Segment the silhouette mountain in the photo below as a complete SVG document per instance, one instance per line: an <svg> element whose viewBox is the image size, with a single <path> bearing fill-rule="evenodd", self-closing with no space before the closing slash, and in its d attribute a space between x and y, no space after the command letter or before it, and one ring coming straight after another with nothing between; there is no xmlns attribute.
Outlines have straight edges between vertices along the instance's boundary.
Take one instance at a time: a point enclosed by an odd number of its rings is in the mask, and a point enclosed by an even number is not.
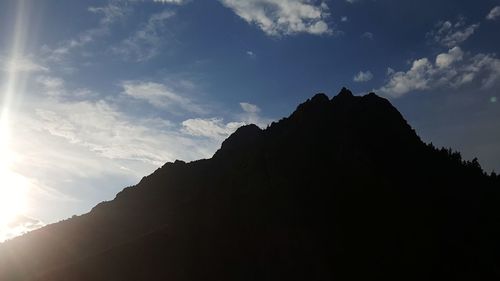
<svg viewBox="0 0 500 281"><path fill-rule="evenodd" d="M112 201L100 203L87 214L50 225L0 245L0 280L12 281L165 280L392 280L492 280L500 278L500 179L495 175L485 175L476 159L464 162L458 153L423 143L397 110L386 100L372 93L359 97L344 89L330 100L325 94L318 94L300 105L290 116L272 124L265 131L254 125L242 126L226 140L212 158L188 163L180 161L168 163L140 181L136 186L125 188Z"/></svg>

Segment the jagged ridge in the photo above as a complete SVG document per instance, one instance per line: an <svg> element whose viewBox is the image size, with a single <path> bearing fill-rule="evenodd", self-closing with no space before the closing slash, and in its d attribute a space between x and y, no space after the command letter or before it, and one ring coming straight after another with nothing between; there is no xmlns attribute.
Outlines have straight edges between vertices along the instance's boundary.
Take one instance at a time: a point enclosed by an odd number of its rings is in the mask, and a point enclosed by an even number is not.
<svg viewBox="0 0 500 281"><path fill-rule="evenodd" d="M478 165L466 165L446 153L424 144L395 108L386 100L372 93L362 97L354 96L345 88L332 99L321 93L298 106L294 113L262 130L254 125L242 127L224 142L212 159L187 163L180 161L169 163L143 179L137 186L127 188L118 194L115 200L98 205L89 214L52 225L0 246L0 280L276 280L375 279L422 280L436 278L452 280L477 278L479 274L485 279L499 277L495 261L499 259L498 226L498 178L485 176Z"/></svg>

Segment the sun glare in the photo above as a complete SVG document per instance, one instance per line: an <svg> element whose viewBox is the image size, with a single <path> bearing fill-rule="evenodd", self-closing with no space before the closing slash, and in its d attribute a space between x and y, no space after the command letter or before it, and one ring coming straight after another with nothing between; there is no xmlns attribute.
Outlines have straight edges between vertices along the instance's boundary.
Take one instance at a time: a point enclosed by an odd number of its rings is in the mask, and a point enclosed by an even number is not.
<svg viewBox="0 0 500 281"><path fill-rule="evenodd" d="M23 80L15 67L11 67L4 74L2 88L0 92L0 241L6 237L1 237L3 234L12 232L13 223L17 217L26 211L27 193L28 184L26 179L15 171L15 154L11 149L12 142L10 128L10 111L12 108L14 99L17 98L23 85ZM26 22L27 18L25 14L27 12L25 0L15 2L17 6L15 20L13 28L12 48L7 65L15 64L24 52L27 26Z"/></svg>
<svg viewBox="0 0 500 281"><path fill-rule="evenodd" d="M13 159L13 154L9 148L9 143L10 135L5 120L0 121L0 230L3 229L8 228L10 223L12 223L14 219L24 211L26 207L26 189L27 187L26 180L21 176L11 170L11 166Z"/></svg>

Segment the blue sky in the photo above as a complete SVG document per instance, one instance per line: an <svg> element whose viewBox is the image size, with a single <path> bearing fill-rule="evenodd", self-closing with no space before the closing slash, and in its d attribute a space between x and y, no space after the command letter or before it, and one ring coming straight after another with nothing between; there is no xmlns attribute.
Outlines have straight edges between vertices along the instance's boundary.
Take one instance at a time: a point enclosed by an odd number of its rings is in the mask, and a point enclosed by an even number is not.
<svg viewBox="0 0 500 281"><path fill-rule="evenodd" d="M3 138L9 140L0 142L4 168L17 181L4 183L4 189L22 189L21 195L24 199L23 218L29 218L0 231L0 240L28 228L86 212L98 202L111 199L125 186L132 185L165 162L180 159L188 161L211 156L229 134L242 124L255 123L262 127L291 113L299 103L318 92L324 92L333 97L344 85L360 95L372 91L391 100L425 141L460 150L467 160L477 156L486 171L500 171L500 100L500 36L500 0L468 1L324 0L154 0L63 1L7 0L0 2L0 64Z"/></svg>

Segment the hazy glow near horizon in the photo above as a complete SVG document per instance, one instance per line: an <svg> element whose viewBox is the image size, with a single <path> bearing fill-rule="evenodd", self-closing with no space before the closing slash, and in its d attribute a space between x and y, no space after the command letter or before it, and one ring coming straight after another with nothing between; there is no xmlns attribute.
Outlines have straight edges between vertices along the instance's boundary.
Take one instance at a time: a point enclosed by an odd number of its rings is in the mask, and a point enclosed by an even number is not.
<svg viewBox="0 0 500 281"><path fill-rule="evenodd" d="M15 154L11 149L11 145L14 141L10 131L10 113L12 109L13 100L18 97L16 96L20 87L20 78L15 66L12 65L22 53L25 46L25 38L26 34L25 29L25 0L17 1L17 8L12 41L12 48L9 59L3 63L10 67L3 67L7 70L3 82L5 83L1 93L0 122L0 242L19 234L18 231L11 227L11 224L26 211L27 204L28 180L11 169L15 159Z"/></svg>
<svg viewBox="0 0 500 281"><path fill-rule="evenodd" d="M25 211L26 207L26 197L28 184L24 178L12 171L10 168L13 158L13 154L9 149L9 131L6 122L2 120L0 124L0 241L4 239L1 235L2 233L7 231L9 227L9 224Z"/></svg>

